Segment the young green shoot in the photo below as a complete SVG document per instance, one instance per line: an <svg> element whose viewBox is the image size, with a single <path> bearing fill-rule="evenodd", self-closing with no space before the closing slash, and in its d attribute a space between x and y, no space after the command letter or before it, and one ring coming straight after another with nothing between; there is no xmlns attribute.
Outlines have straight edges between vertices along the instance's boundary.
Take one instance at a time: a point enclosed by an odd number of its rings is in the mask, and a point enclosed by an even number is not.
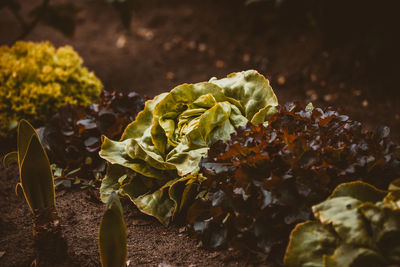
<svg viewBox="0 0 400 267"><path fill-rule="evenodd" d="M106 205L106 209L103 216L100 224L99 235L99 248L101 263L103 267L122 267L126 266L127 252L127 241L126 228L123 216L123 212L121 204L117 194L114 190L110 195L110 196Z"/></svg>

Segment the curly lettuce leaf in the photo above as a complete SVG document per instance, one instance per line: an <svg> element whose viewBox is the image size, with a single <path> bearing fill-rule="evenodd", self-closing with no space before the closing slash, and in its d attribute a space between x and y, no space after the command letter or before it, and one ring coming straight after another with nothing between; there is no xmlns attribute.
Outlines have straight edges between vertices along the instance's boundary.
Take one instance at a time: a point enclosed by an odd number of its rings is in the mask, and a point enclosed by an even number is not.
<svg viewBox="0 0 400 267"><path fill-rule="evenodd" d="M199 169L198 164L201 158L206 155L210 145L219 140L228 140L230 136L238 127L243 126L249 121L256 123L264 123L266 119L276 111L277 99L268 82L265 78L254 70L231 74L227 78L194 84L183 84L146 102L144 110L138 114L136 120L127 126L120 141L114 141L104 137L99 155L110 163L109 169L101 187L101 200L106 201L111 190L118 190L120 194L128 196L142 212L155 217L162 222L166 222L185 207L185 202L190 198L192 190L188 189L189 185L182 185L188 175L195 175Z"/></svg>
<svg viewBox="0 0 400 267"><path fill-rule="evenodd" d="M223 89L226 96L239 101L245 112L247 118L254 124L262 123L269 118L260 116L259 113L263 113L268 114L267 110L271 109L278 104L277 98L272 89L267 79L256 71L252 70L242 72L232 73L225 78L220 80L212 79L209 81L219 86Z"/></svg>
<svg viewBox="0 0 400 267"><path fill-rule="evenodd" d="M329 255L333 253L336 247L337 239L332 231L331 231L318 222L312 221L308 221L297 225L290 235L290 239L286 254L285 253L284 263L288 266L299 266L320 267L324 267L322 255L327 254Z"/></svg>
<svg viewBox="0 0 400 267"><path fill-rule="evenodd" d="M323 224L330 224L342 240L349 244L360 245L368 247L372 247L372 241L368 233L367 228L362 216L358 211L358 206L362 204L362 202L354 198L348 197L337 197L325 201L313 207L314 216Z"/></svg>
<svg viewBox="0 0 400 267"><path fill-rule="evenodd" d="M385 191L379 189L372 185L359 181L353 181L355 182L350 182L338 185L329 197L330 199L338 197L351 197L356 199L362 202L367 202L367 201L375 203L381 200L385 197L386 193Z"/></svg>
<svg viewBox="0 0 400 267"><path fill-rule="evenodd" d="M368 266L396 266L400 261L400 210L395 203L400 198L398 187L393 185L389 187L391 191L385 196L382 191L362 182L352 182L339 185L327 200L313 207L314 215L317 220L299 225L292 231L289 244L285 254L285 262L289 267L296 266L355 267ZM329 236L336 240L331 242ZM327 233L324 237L320 238L323 233Z"/></svg>
<svg viewBox="0 0 400 267"><path fill-rule="evenodd" d="M368 266L381 267L386 266L385 262L383 258L380 254L373 250L368 248L358 247L354 247L348 244L344 244L339 246L332 255L324 255L323 258L324 266L329 267L347 267Z"/></svg>

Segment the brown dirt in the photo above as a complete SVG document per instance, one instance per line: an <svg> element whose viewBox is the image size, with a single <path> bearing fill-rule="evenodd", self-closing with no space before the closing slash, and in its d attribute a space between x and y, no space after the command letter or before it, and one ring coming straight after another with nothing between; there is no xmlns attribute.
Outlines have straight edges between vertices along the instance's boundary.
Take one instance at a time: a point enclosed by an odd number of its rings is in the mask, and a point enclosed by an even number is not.
<svg viewBox="0 0 400 267"><path fill-rule="evenodd" d="M124 201L124 218L127 226L128 242L128 259L132 266L157 266L161 264L176 266L241 266L246 265L246 258L234 251L216 252L209 252L203 249L199 249L195 240L190 238L184 228L174 225L167 227L162 225L155 220L142 214L129 203ZM56 196L57 208L69 248L70 259L61 266L100 266L97 244L98 238L98 229L104 206L94 198L88 191L74 190L57 190ZM18 175L16 166L7 170L0 170L0 192L2 197L0 203L0 251L6 252L0 259L1 266L29 266L34 258L32 230L32 215L25 202L23 196L17 196L14 192L15 185L18 181Z"/></svg>
<svg viewBox="0 0 400 267"><path fill-rule="evenodd" d="M180 1L138 0L138 6L134 14L130 30L124 30L116 11L100 1L83 1L77 4L81 9L77 17L77 30L72 38L65 37L59 32L45 25L40 25L25 39L36 41L49 40L57 46L68 44L73 46L85 60L85 64L97 74L108 89L131 90L151 96L171 89L175 86L185 82L193 83L207 80L213 76L223 77L229 73L249 69L256 69L268 77L281 103L296 99L306 102L311 101L321 107L332 106L341 108L355 119L365 122L369 130L380 124L387 124L397 133L400 128L400 95L397 91L397 81L385 75L395 71L398 66L383 60L373 70L367 70L368 65L373 65L366 56L375 51L364 51L370 42L367 38L362 38L355 34L356 40L333 32L329 38L317 27L311 25L306 18L307 14L300 15L295 11L282 14L273 10L268 4L244 7L243 0L206 1L202 0ZM6 44L21 32L9 10L0 10L0 44ZM38 0L24 2L24 8L27 12ZM396 61L396 54L390 53L387 57ZM54 2L69 2L66 0L57 0ZM332 45L340 40L340 44Z"/></svg>
<svg viewBox="0 0 400 267"><path fill-rule="evenodd" d="M365 45L364 39L346 39L336 46L326 45L326 37L305 19L275 12L266 4L245 7L242 1L225 0L221 1L204 0L180 1L141 0L132 20L131 30L123 28L115 11L100 1L80 1L75 4L82 8L77 18L78 24L74 37L68 38L48 26L40 25L25 39L36 41L49 40L57 46L68 44L73 46L85 60L85 64L96 73L107 89L130 90L152 96L185 82L198 82L206 80L213 76L222 77L231 72L249 69L256 69L268 77L281 103L297 99L305 103L312 101L315 106L332 106L340 108L354 119L362 121L369 130L383 124L390 126L394 137L398 139L400 135L400 99L391 80L382 73L371 72L368 61L359 53ZM125 219L128 227L128 254L131 265L156 266L162 263L185 266L244 266L248 261L247 257L235 251L211 252L198 248L198 244L177 226L164 227L153 219L139 213L131 203L123 202ZM57 190L57 206L71 250L69 266L98 266L97 237L99 223L104 206L93 199L87 191L73 190ZM28 266L33 258L32 242L31 215L23 198L15 196L14 187L18 180L15 167L10 170L0 170L0 266ZM0 11L0 44L6 44L19 34L20 30L11 13L4 9ZM37 1L25 1L24 8L26 13ZM58 0L54 2L69 2L65 0ZM2 152L10 151L3 147Z"/></svg>

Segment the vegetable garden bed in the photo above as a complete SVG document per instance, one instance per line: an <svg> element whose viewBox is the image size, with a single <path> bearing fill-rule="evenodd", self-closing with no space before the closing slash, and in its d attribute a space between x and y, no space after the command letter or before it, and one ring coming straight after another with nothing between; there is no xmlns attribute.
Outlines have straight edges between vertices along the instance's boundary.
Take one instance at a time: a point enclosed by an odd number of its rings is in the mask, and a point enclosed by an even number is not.
<svg viewBox="0 0 400 267"><path fill-rule="evenodd" d="M261 162L266 159L265 152L272 153L275 161L283 160L278 156L283 143L293 142L291 153L317 136L325 133L306 127L317 124L322 128L328 125L333 132L339 128L340 141L358 143L357 151L380 157L378 141L364 150L362 143L365 138L350 119L360 120L369 131L384 123L392 127L391 137L396 141L399 134L399 108L396 104L399 95L393 92L377 97L376 88L388 88L388 83L368 83L364 62L348 55L363 41L353 40L338 48L320 47L321 35L305 24L296 31L290 31L286 38L276 34L277 29L285 32L287 25L270 13L261 18L262 12L251 6L242 13L242 3L233 3L230 9L224 9L226 3L178 3L174 1L169 5L161 5L156 13L151 8L154 1L149 1L133 19L134 30L126 31L119 29L117 19L108 24L95 14L104 7L97 3L88 12L87 21L77 28L79 39L69 40L107 87L134 88L140 93L150 95L149 99L184 82L200 82L214 76L222 78L233 70L255 68L268 75L282 106L279 110L281 117L274 117L272 125L274 132L248 125L233 137L233 141L225 147L219 143L213 146L213 154L205 155L200 165L203 174L211 181L220 181L222 177L245 179L233 187L229 180L225 187L218 188L207 182L197 189L213 192L209 195L199 194L195 205L189 208L190 214L187 218L197 229L198 240L188 237L193 232L182 217L179 222L164 226L155 219L143 214L127 199L121 199L128 233L128 263L132 266L220 266L275 265L276 260L266 259L271 248L282 261L284 243L279 236L271 243L261 235L254 237L254 228L246 228L249 222L243 217L234 215L229 201L236 198L248 199L244 181L255 173L258 179L264 179L260 173L272 171ZM74 108L67 107L61 112L65 117L48 120L38 134L47 138L44 144L50 150L49 157L59 166L53 170L56 177L56 200L58 213L68 245L68 258L61 266L96 266L100 264L98 252L98 229L104 209L99 193L100 179L104 173L103 161L96 157L101 133L116 141L121 132L143 107L141 96L125 89L125 93L105 92L99 105L71 112ZM32 216L19 189L14 187L18 182L18 168L14 165L8 169L0 168L0 266L28 266L35 257L32 234ZM374 183L378 172L387 177L375 184L385 190L392 177L382 162L374 164L370 176L356 167L362 160L345 151L346 163L337 160L330 153L308 154L306 163L287 159L279 163L285 171L272 179L290 179L294 173L303 180L310 175L318 182L312 167L320 158L329 159L330 169L324 164L319 165L325 188L311 186L311 190L324 192L310 196L310 185L293 187L273 184L271 190L295 191L303 195L298 205L310 206L324 200L338 183L349 181L346 173L354 174L355 178ZM285 201L273 195L270 199L283 207L270 227L286 237L297 222L311 218L311 211L294 213ZM102 35L111 46L96 46L97 52L86 46L85 33L92 33L97 23L103 23L106 34ZM29 39L38 40L45 36L55 43L64 44L65 38L40 25ZM327 110L320 120L322 110L310 111L312 106L304 106L311 101L317 107L333 106L345 109L350 118ZM71 136L68 125L59 132L53 131L69 116L82 122ZM61 141L79 147L78 151L64 154L56 150ZM210 12L210 29L197 25L203 11ZM288 124L290 129L305 129L302 137L297 139L284 129ZM326 147L340 145L335 139L306 145ZM121 67L132 61L142 62L142 67L121 71ZM233 19L242 26L236 26L214 19L219 16ZM221 176L215 175L227 161L240 169L224 169ZM226 39L237 30L237 40L226 49ZM12 150L12 142L3 143L0 156ZM264 204L250 199L254 212L264 208ZM339 66L358 65L353 77L348 77L350 70ZM250 144L255 144L256 157L242 148ZM377 136L386 140L389 133L387 128L381 128ZM251 185L251 191L257 196L264 194L258 185ZM266 30L261 35L252 33L255 23ZM261 132L270 139L252 143L259 136L253 132ZM99 52L110 51L109 57L90 56ZM396 155L385 152L382 157L389 162ZM248 216L260 216L262 222L270 217L255 212ZM289 121L294 118L303 121L292 128ZM119 58L116 68L111 68L106 60L114 61ZM220 222L229 224L229 232L219 226ZM209 210L210 205L216 208L211 213L214 219L209 221ZM237 244L245 251L225 248ZM295 99L300 99L302 103L283 105ZM117 181L121 184L128 178L121 174ZM255 172L246 170L247 165L259 168ZM171 211L167 211L168 216L158 220L168 222ZM175 36L177 25L182 25L182 31ZM223 250L206 250L202 246L218 248ZM11 19L6 15L0 19L0 23ZM127 114L126 106L137 107ZM200 32L192 32L190 27L199 27ZM103 126L92 126L95 121L101 121ZM240 212L243 208L240 204L233 209ZM330 123L339 123L340 127L333 127ZM233 198L227 202L223 194ZM218 232L216 240L209 237ZM341 55L341 51L351 51L346 55ZM121 45L124 38L129 45ZM268 150L266 144L270 144L273 151ZM202 105L206 102L202 99L197 102ZM216 36L214 32L221 32L222 36ZM119 100L123 98L130 98L127 102ZM263 43L271 46L265 50ZM171 62L167 66L159 62ZM333 177L341 177L336 183ZM91 172L95 164L97 171ZM275 26L268 28L270 22ZM285 224L281 224L284 216Z"/></svg>

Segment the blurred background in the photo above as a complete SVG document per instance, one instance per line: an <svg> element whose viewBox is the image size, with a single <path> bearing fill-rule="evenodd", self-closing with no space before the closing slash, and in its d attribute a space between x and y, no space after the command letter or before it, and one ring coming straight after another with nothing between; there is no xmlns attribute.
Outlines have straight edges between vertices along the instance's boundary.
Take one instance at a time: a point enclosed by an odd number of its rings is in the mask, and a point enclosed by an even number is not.
<svg viewBox="0 0 400 267"><path fill-rule="evenodd" d="M193 83L207 80L214 76L221 78L232 72L250 69L256 69L268 78L281 104L289 101L298 100L305 104L312 101L315 106L324 107L333 106L354 119L363 122L370 131L380 125L388 125L397 139L400 135L400 98L398 77L399 67L400 27L398 0L263 0L98 0L0 0L0 45L10 45L18 39L36 41L50 40L55 46L71 45L83 58L87 67L95 72L107 89L115 89L123 91L135 91L149 97L168 90L182 83Z"/></svg>

